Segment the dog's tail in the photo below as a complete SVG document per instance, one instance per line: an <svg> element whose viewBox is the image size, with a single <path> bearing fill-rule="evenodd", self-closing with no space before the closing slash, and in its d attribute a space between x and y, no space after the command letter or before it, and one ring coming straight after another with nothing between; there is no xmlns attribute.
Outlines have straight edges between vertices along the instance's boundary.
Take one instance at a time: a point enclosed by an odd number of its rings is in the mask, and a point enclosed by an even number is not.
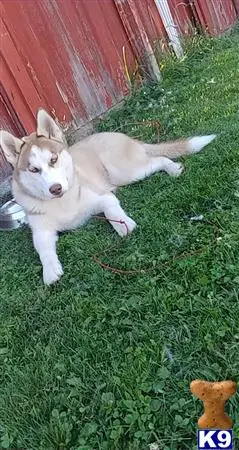
<svg viewBox="0 0 239 450"><path fill-rule="evenodd" d="M165 156L173 159L184 155L196 153L201 151L202 149L216 138L215 134L210 135L198 136L195 137L179 140L157 144L149 144L143 143L144 147L148 155L155 156Z"/></svg>

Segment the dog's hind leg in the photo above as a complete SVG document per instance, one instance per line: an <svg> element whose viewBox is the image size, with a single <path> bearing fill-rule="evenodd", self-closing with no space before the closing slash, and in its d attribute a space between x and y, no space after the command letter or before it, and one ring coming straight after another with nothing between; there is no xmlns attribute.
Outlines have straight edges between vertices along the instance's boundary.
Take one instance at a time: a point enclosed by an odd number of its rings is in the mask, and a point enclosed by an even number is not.
<svg viewBox="0 0 239 450"><path fill-rule="evenodd" d="M102 196L101 201L101 210L112 226L121 237L125 236L133 231L137 224L128 216L120 205L120 202L114 194L107 194Z"/></svg>
<svg viewBox="0 0 239 450"><path fill-rule="evenodd" d="M141 166L134 170L133 174L133 178L132 182L135 181L141 180L151 175L156 172L160 171L164 171L171 176L177 177L182 173L183 169L183 168L182 164L178 163L175 162L166 157L150 157L147 163L143 166Z"/></svg>

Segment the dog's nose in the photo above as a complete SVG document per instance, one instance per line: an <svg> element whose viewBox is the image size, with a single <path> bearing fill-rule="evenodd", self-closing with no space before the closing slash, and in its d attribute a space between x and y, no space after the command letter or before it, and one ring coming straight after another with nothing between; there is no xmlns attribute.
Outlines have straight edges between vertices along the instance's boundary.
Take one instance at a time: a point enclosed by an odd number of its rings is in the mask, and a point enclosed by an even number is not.
<svg viewBox="0 0 239 450"><path fill-rule="evenodd" d="M61 194L62 192L62 188L61 184L57 183L55 184L53 184L49 189L50 193L57 196Z"/></svg>

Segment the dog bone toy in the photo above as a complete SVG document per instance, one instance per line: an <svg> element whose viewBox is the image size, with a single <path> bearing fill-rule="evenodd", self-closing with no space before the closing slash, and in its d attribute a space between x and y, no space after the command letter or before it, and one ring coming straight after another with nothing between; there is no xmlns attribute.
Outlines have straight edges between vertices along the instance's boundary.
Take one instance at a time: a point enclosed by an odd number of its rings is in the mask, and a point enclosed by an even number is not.
<svg viewBox="0 0 239 450"><path fill-rule="evenodd" d="M230 429L233 423L229 416L225 413L224 409L225 403L228 399L236 393L237 387L235 382L231 381L214 382L210 382L202 380L195 380L191 382L190 387L192 394L199 398L203 402L204 406L204 414L199 418L198 423L199 427L203 429Z"/></svg>

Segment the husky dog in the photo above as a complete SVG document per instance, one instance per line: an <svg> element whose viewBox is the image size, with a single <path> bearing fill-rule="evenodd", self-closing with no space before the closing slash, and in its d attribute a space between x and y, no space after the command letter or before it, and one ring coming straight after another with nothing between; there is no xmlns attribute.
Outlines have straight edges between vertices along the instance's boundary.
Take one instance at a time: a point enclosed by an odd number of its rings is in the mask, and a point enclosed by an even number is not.
<svg viewBox="0 0 239 450"><path fill-rule="evenodd" d="M37 128L35 132L21 139L15 137L6 131L1 131L0 140L3 151L7 160L14 168L12 186L13 194L17 202L25 209L32 232L34 246L39 255L43 268L43 282L48 285L56 282L64 273L56 252L57 232L73 229L85 223L92 215L103 213L120 237L132 232L136 225L133 219L128 216L121 206L115 194L117 187L127 185L143 179L158 171L164 171L173 176L179 176L183 170L182 164L170 160L183 155L197 153L214 139L216 135L199 136L186 139L158 144L148 144L129 137L121 133L111 132L98 133L86 138L70 147L67 146L62 130L49 114L41 108L37 114Z"/></svg>

